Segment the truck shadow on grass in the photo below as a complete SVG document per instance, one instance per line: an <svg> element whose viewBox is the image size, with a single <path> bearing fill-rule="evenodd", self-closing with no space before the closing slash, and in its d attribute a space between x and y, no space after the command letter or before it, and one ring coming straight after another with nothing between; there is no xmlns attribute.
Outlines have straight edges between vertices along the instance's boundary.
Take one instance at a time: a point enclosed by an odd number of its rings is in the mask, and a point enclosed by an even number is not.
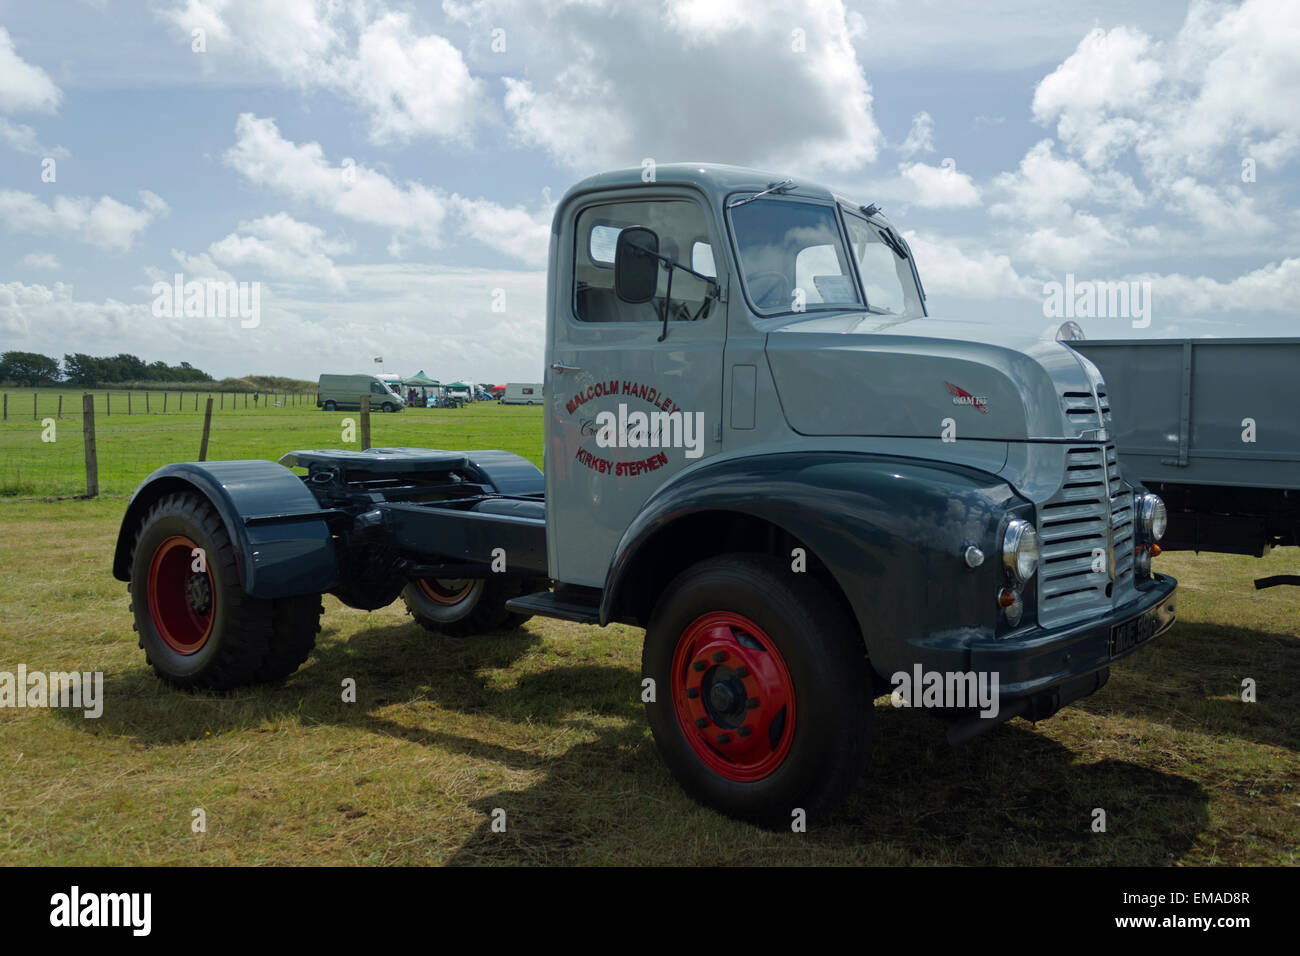
<svg viewBox="0 0 1300 956"><path fill-rule="evenodd" d="M1098 694L1075 703L1077 707L1102 717L1123 714L1164 724L1180 730L1248 741L1300 751L1300 640L1294 635L1209 624L1179 622L1166 636L1113 666L1110 684ZM1255 680L1255 703L1242 701L1243 681L1247 678Z"/></svg>
<svg viewBox="0 0 1300 956"><path fill-rule="evenodd" d="M531 787L501 790L468 802L484 818L446 861L454 864L657 863L1087 863L1170 864L1182 856L1207 824L1207 793L1191 780L1123 760L1087 758L1016 721L960 749L949 748L940 722L922 714L877 706L875 763L850 799L827 820L812 820L807 834L768 833L696 806L676 785L659 759L644 718L638 672L624 665L545 666L497 685L497 671L518 666L543 640L527 628L454 643L407 625L371 627L341 641L326 635L311 662L285 685L249 689L226 696L189 694L167 688L142 667L106 680L104 717L74 724L95 734L127 735L147 746L167 746L225 732L257 729L270 720L293 717L302 723L348 726L541 776ZM535 739L535 728L571 731L578 742L551 756L543 743L519 748L460 731L477 714L516 724ZM445 725L385 707L425 699L447 714ZM339 687L346 676L358 681L358 704L342 704ZM1093 808L1106 810L1108 833L1092 833ZM506 811L506 832L494 832L491 817L497 809Z"/></svg>

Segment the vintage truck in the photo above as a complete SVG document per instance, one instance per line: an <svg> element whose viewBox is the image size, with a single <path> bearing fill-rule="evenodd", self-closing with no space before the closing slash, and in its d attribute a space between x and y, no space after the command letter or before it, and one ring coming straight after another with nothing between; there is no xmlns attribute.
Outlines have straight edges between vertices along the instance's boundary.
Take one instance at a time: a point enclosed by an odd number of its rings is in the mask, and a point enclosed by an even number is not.
<svg viewBox="0 0 1300 956"><path fill-rule="evenodd" d="M708 806L768 826L821 817L854 786L867 765L874 699L893 688L896 702L936 708L955 743L1016 715L1037 721L1103 686L1110 664L1172 626L1176 582L1150 568L1165 521L1163 504L1124 476L1111 439L1106 387L1093 364L1050 337L1014 343L962 323L931 318L909 245L876 207L852 203L816 186L730 166L674 165L607 173L576 184L557 206L549 246L544 471L507 452L387 448L293 451L276 461L173 463L150 475L127 506L114 556L114 574L129 583L139 641L158 676L180 687L228 688L285 678L312 652L325 591L352 607L375 609L401 598L419 623L444 634L470 634L542 615L599 625L620 621L644 628L642 699L661 756L685 789ZM959 692L966 677L995 680L997 706L979 711L953 694L902 693L900 680L909 676Z"/></svg>

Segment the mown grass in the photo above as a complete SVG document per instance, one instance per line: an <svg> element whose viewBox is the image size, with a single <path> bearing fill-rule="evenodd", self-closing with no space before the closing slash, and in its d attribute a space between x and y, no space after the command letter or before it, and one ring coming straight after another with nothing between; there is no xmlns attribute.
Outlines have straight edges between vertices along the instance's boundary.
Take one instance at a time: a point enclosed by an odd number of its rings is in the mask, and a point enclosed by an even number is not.
<svg viewBox="0 0 1300 956"><path fill-rule="evenodd" d="M149 414L145 414L143 393L134 393L129 416L124 393L113 393L111 403L102 391L95 391L95 425L100 493L130 493L152 470L172 461L193 461L199 457L206 393L200 393L196 411L194 395L171 396L163 413L161 392L151 393ZM17 402L11 393L9 419L0 423L0 496L29 497L81 494L86 490L81 392L49 390L38 393L35 417L30 389ZM411 445L423 447L502 448L523 455L541 466L541 407L472 403L460 409L409 408L395 414L371 413L372 445ZM251 397L226 395L226 408L214 408L207 459L278 458L290 449L348 447L343 436L344 420L359 421L357 411L327 413L314 407L314 396L305 397L302 405L253 405ZM43 440L48 436L46 418L54 418L53 441ZM57 419L58 395L63 394L63 419ZM352 440L360 441L359 425Z"/></svg>
<svg viewBox="0 0 1300 956"><path fill-rule="evenodd" d="M67 711L0 710L0 864L726 864L1297 864L1300 829L1300 594L1286 587L1254 593L1252 577L1294 570L1300 557L1292 548L1264 559L1166 554L1159 565L1182 580L1178 625L1150 647L1118 664L1104 690L1036 726L1017 720L957 750L947 746L939 721L877 701L875 763L845 807L804 834L766 833L701 809L680 792L657 757L639 702L640 631L534 620L514 632L456 641L425 633L396 606L366 614L327 598L323 632L313 658L285 684L214 696L168 690L147 670L133 634L124 586L107 569L124 499L0 503L0 669L103 670L106 708L98 721ZM432 429L455 447L470 417ZM536 425L516 430L515 451L535 444ZM357 680L358 702L343 704L340 686L347 677ZM1258 681L1258 703L1240 702L1244 677ZM1106 833L1091 832L1094 807L1107 813ZM191 832L193 809L206 811L206 833ZM505 810L506 832L493 832L492 813ZM478 443L511 448L505 434Z"/></svg>

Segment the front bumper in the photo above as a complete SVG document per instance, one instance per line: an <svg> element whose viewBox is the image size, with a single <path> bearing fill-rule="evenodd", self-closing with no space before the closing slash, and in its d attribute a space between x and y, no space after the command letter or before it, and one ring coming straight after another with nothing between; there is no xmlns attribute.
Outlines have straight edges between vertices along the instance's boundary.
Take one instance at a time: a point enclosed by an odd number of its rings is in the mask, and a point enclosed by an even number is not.
<svg viewBox="0 0 1300 956"><path fill-rule="evenodd" d="M1111 662L1124 658L1169 629L1174 624L1176 579L1155 573L1150 581L1140 585L1137 599L1113 608L1109 614L1056 630L1035 629L1008 639L985 639L969 645L971 671L999 674L999 699L1004 702L1037 697L1068 685L1072 700L1098 689L1105 679L1103 672ZM1062 706L1070 700L1061 700L1055 707ZM1097 680L1089 681L1089 675L1097 675Z"/></svg>

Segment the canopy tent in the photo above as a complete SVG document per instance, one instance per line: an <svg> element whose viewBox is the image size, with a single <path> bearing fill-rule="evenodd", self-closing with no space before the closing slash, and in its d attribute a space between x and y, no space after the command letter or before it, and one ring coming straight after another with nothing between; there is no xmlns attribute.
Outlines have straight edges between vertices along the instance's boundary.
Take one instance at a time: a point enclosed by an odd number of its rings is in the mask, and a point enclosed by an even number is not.
<svg viewBox="0 0 1300 956"><path fill-rule="evenodd" d="M467 389L470 387L468 384L461 382L453 382L446 386L448 388Z"/></svg>
<svg viewBox="0 0 1300 956"><path fill-rule="evenodd" d="M422 369L414 375L408 377L403 380L403 384L408 386L427 387L440 386L438 381L428 377Z"/></svg>

